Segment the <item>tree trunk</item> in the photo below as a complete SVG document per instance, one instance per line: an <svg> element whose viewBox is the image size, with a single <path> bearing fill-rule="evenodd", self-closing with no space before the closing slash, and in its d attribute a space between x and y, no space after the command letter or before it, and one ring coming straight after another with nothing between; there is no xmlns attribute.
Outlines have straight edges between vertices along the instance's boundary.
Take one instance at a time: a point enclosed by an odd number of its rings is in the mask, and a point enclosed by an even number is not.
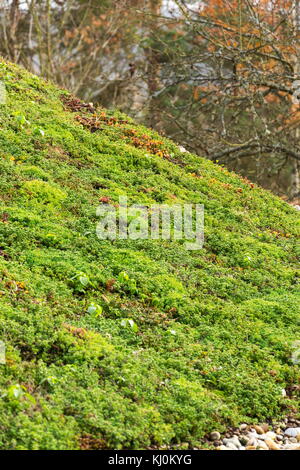
<svg viewBox="0 0 300 470"><path fill-rule="evenodd" d="M147 71L147 83L149 96L148 113L148 123L150 127L160 130L161 125L160 114L157 105L156 94L160 87L160 73L159 54L154 43L153 38L156 26L159 20L159 15L161 14L162 0L149 0L149 9L151 17L148 28L148 37L151 42L149 47L146 49Z"/></svg>
<svg viewBox="0 0 300 470"><path fill-rule="evenodd" d="M300 45L298 44L299 40L300 30L300 0L295 0L294 9L294 26L295 42L296 48L294 62L294 77L297 82L300 78ZM292 163L291 188L290 194L290 198L292 201L300 199L300 162L294 159ZM295 137L296 145L298 146L300 139L300 129L298 124L295 130ZM298 95L295 99L294 104L297 104L299 109L300 106ZM297 86L298 90L300 87Z"/></svg>
<svg viewBox="0 0 300 470"><path fill-rule="evenodd" d="M10 59L14 62L16 62L18 58L18 53L17 36L16 34L19 22L20 16L19 4L19 0L13 0L11 4L10 11L9 37L10 41Z"/></svg>

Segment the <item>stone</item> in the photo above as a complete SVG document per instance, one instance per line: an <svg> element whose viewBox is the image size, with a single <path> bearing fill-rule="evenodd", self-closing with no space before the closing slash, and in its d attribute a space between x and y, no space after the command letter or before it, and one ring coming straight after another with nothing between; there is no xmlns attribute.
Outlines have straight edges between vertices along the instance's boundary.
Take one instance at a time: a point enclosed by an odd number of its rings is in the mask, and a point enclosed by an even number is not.
<svg viewBox="0 0 300 470"><path fill-rule="evenodd" d="M253 427L258 434L264 434L264 430L261 426L255 425Z"/></svg>
<svg viewBox="0 0 300 470"><path fill-rule="evenodd" d="M223 444L227 445L230 444L234 445L237 448L241 447L241 444L237 436L234 435L233 437L229 438L224 438L223 440Z"/></svg>
<svg viewBox="0 0 300 470"><path fill-rule="evenodd" d="M215 431L214 431L210 433L210 440L217 441L215 440L220 440L221 436L219 432Z"/></svg>
<svg viewBox="0 0 300 470"><path fill-rule="evenodd" d="M252 437L252 439L251 437L247 443L247 446L255 446L256 448L257 444L257 439Z"/></svg>
<svg viewBox="0 0 300 470"><path fill-rule="evenodd" d="M231 440L234 445L236 445L236 447L240 448L241 446L240 440L239 440L238 436L234 435L232 439Z"/></svg>
<svg viewBox="0 0 300 470"><path fill-rule="evenodd" d="M269 448L265 442L266 441L258 440L257 445L258 448L266 450L269 450Z"/></svg>
<svg viewBox="0 0 300 470"><path fill-rule="evenodd" d="M265 438L271 438L269 439L275 440L276 436L276 433L272 432L273 431L268 431L265 436L267 437Z"/></svg>
<svg viewBox="0 0 300 470"><path fill-rule="evenodd" d="M251 443L253 444L249 443L249 445L258 445L257 444L258 436L254 437L252 437L250 442L253 442Z"/></svg>
<svg viewBox="0 0 300 470"><path fill-rule="evenodd" d="M274 422L272 429L277 431L270 430L270 426L267 422L260 425L251 425L244 423L240 424L239 428L229 428L225 434L224 433L221 439L221 434L217 431L211 432L209 436L216 450L300 450L300 421L293 419L285 419L285 422Z"/></svg>
<svg viewBox="0 0 300 470"><path fill-rule="evenodd" d="M275 443L272 439L267 438L264 442L265 442L265 443L271 451L272 450L280 450L280 449L279 445Z"/></svg>
<svg viewBox="0 0 300 470"><path fill-rule="evenodd" d="M285 431L285 435L289 436L290 437L297 437L300 433L300 428L298 427L296 428L287 428Z"/></svg>
<svg viewBox="0 0 300 470"><path fill-rule="evenodd" d="M228 442L226 445L227 448L231 450L237 450L237 448L232 442Z"/></svg>
<svg viewBox="0 0 300 470"><path fill-rule="evenodd" d="M299 444L287 444L285 445L284 445L283 449L286 450L300 450L300 448Z"/></svg>
<svg viewBox="0 0 300 470"><path fill-rule="evenodd" d="M249 441L249 438L246 436L240 436L240 437L239 439L241 444L243 445L247 445Z"/></svg>

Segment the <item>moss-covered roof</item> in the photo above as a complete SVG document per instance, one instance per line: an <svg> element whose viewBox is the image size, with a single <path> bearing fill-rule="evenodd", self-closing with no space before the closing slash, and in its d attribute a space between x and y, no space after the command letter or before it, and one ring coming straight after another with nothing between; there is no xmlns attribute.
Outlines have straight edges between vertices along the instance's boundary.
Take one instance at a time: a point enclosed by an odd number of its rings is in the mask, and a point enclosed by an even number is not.
<svg viewBox="0 0 300 470"><path fill-rule="evenodd" d="M0 61L0 79L6 86L7 103L0 105L0 338L6 345L6 364L0 365L0 449L142 448L179 445L180 448L201 446L201 439L207 432L245 421L255 422L295 412L299 398L299 370L296 341L300 339L299 316L299 213L277 197L218 165L181 150L176 144L137 124L126 116L84 104L64 91L13 65ZM202 250L188 251L181 240L99 240L96 235L96 210L100 202L116 206L121 195L128 197L129 203L158 204L200 203L205 205L205 243Z"/></svg>

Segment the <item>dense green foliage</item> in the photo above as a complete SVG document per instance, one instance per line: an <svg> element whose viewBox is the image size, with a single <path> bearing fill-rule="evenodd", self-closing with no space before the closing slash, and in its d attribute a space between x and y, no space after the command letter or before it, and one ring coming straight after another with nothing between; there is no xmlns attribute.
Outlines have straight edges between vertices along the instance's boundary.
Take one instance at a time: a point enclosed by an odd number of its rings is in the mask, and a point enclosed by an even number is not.
<svg viewBox="0 0 300 470"><path fill-rule="evenodd" d="M7 104L0 107L0 337L6 344L6 365L0 365L0 449L143 448L151 446L199 446L205 433L244 421L256 421L275 418L296 409L300 367L291 360L295 343L299 339L299 244L299 217L297 211L278 198L219 166L188 153L182 153L176 145L121 115L100 110L95 114L69 97L67 93L12 65L1 62L0 77L7 89ZM130 203L203 203L205 207L205 247L198 251L187 251L181 241L141 240L100 241L96 236L96 209L101 199L111 204L118 202L119 195L127 195Z"/></svg>

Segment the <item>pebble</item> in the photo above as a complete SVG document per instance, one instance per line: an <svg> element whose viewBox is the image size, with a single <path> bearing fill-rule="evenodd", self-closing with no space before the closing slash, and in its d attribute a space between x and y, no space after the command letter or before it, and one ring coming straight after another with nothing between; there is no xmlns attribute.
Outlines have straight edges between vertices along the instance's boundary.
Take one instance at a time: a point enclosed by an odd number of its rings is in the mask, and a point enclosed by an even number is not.
<svg viewBox="0 0 300 470"><path fill-rule="evenodd" d="M226 445L226 447L230 449L231 450L238 450L238 449L232 442L228 442Z"/></svg>
<svg viewBox="0 0 300 470"><path fill-rule="evenodd" d="M241 444L237 436L233 436L233 437L228 439L228 438L223 439L223 444L227 445L232 445L236 448L240 448L241 446Z"/></svg>
<svg viewBox="0 0 300 470"><path fill-rule="evenodd" d="M232 443L238 448L242 447L241 446L241 444L239 438L236 436L234 436L231 440Z"/></svg>
<svg viewBox="0 0 300 470"><path fill-rule="evenodd" d="M248 444L249 440L250 439L246 436L240 436L239 441L240 439L241 444L245 446L246 445Z"/></svg>
<svg viewBox="0 0 300 470"><path fill-rule="evenodd" d="M264 430L261 426L255 425L253 427L258 434L264 434Z"/></svg>
<svg viewBox="0 0 300 470"><path fill-rule="evenodd" d="M257 439L253 438L249 438L251 439L247 442L247 446L255 446L256 448L257 444Z"/></svg>
<svg viewBox="0 0 300 470"><path fill-rule="evenodd" d="M271 438L269 439L275 440L276 438L276 433L271 431L269 431L266 433L266 437Z"/></svg>
<svg viewBox="0 0 300 470"><path fill-rule="evenodd" d="M210 439L214 441L220 440L221 436L219 432L215 431L214 431L210 433Z"/></svg>
<svg viewBox="0 0 300 470"><path fill-rule="evenodd" d="M230 429L222 435L218 431L213 431L209 436L214 445L216 450L300 450L300 421L293 418L285 418L283 422L275 422L273 427L266 423L259 425L254 425L242 423L237 430Z"/></svg>
<svg viewBox="0 0 300 470"><path fill-rule="evenodd" d="M269 437L265 434L260 434L262 435L257 435L256 438L260 440L264 440Z"/></svg>
<svg viewBox="0 0 300 470"><path fill-rule="evenodd" d="M257 442L257 447L265 450L269 450L269 448L267 444L266 445L265 441L259 440Z"/></svg>
<svg viewBox="0 0 300 470"><path fill-rule="evenodd" d="M283 450L300 450L299 444L294 444L290 443L292 444L288 444L283 447Z"/></svg>
<svg viewBox="0 0 300 470"><path fill-rule="evenodd" d="M242 431L243 431L247 429L248 425L246 423L242 423L244 424L241 424L239 428L241 432Z"/></svg>
<svg viewBox="0 0 300 470"><path fill-rule="evenodd" d="M297 437L300 433L300 429L299 427L297 428L287 428L285 431L285 435L289 436L290 437Z"/></svg>
<svg viewBox="0 0 300 470"><path fill-rule="evenodd" d="M280 450L280 449L279 445L275 443L272 439L267 439L264 441L266 445L267 445L270 450Z"/></svg>

